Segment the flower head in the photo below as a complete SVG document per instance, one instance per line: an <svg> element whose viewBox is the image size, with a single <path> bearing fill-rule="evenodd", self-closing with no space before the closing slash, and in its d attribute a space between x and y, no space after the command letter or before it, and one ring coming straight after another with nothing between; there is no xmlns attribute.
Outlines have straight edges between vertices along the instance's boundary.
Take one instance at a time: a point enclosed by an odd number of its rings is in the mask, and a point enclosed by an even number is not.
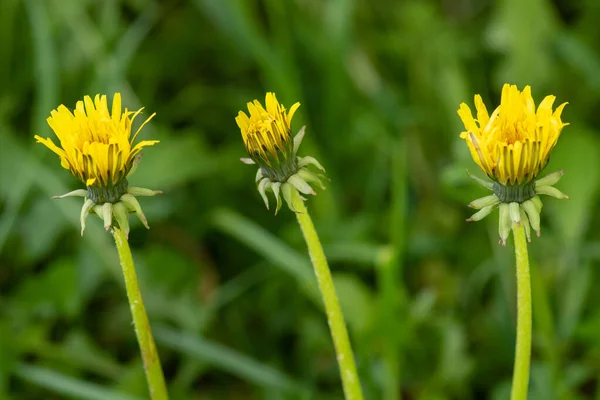
<svg viewBox="0 0 600 400"><path fill-rule="evenodd" d="M473 177L481 185L493 191L492 195L473 201L469 206L480 210L467 221L477 221L488 215L496 208L500 208L500 216L499 231L502 243L505 243L513 224L519 225L524 221L527 234L530 238L530 228L534 229L539 237L540 231L540 215L542 204L539 195L544 194L563 199L568 197L553 187L565 171L552 173L541 179L537 179L538 175L546 166L553 148L557 143L563 127L569 124L561 122L561 114L567 102L552 110L556 96L546 96L536 109L531 93L531 89L528 85L521 91L514 85L504 84L500 104L490 116L480 96L475 95L476 120L467 105L462 103L458 111L466 130L459 135L465 140L474 160L482 170L493 182L489 182Z"/></svg>
<svg viewBox="0 0 600 400"><path fill-rule="evenodd" d="M63 105L52 111L47 121L59 140L61 147L56 146L50 137L45 139L35 134L35 139L46 146L60 157L62 167L68 170L88 186L113 186L118 184L125 178L132 167L136 155L146 146L154 145L158 140L142 141L134 146L133 143L143 126L153 118L155 114L146 119L132 137L131 132L133 120L141 113L143 107L135 112L121 109L121 94L115 93L112 104L112 111L108 108L106 95L96 95L93 102L89 96L85 96L83 101L78 101L73 112Z"/></svg>
<svg viewBox="0 0 600 400"><path fill-rule="evenodd" d="M130 229L126 218L127 212L136 212L147 227L147 222L134 195L153 195L160 192L147 189L128 187L127 177L135 170L141 150L145 147L155 145L159 140L141 141L134 145L134 141L144 125L154 118L154 113L144 121L132 136L131 133L133 120L142 112L143 107L136 111L122 110L120 93L116 93L113 98L111 110L108 106L106 95L96 95L93 101L89 96L85 96L83 101L78 101L73 112L63 105L52 111L47 121L59 140L60 146L56 145L53 140L35 135L37 142L43 144L60 157L62 167L68 170L85 184L87 189L76 190L60 197L71 196L86 197L81 216L82 234L85 226L85 219L91 210L104 219L106 230L111 227L113 214L121 225L127 224L126 231Z"/></svg>
<svg viewBox="0 0 600 400"><path fill-rule="evenodd" d="M505 84L502 90L501 102L490 117L480 95L475 95L475 103L477 118L473 118L471 110L465 103L461 103L458 113L464 124L466 130L460 134L461 139L465 139L474 160L487 176L503 185L521 185L534 179L544 168L565 124L561 120L561 114L567 102L562 104L553 111L552 107L556 96L546 96L536 110L530 87L526 86L522 92L514 85Z"/></svg>
<svg viewBox="0 0 600 400"><path fill-rule="evenodd" d="M307 168L310 164L323 171L323 167L313 157L298 157L296 154L304 136L304 126L292 140L291 120L300 103L295 103L288 112L278 101L274 93L268 92L265 98L265 108L257 99L247 104L249 116L241 110L235 119L241 132L245 147L251 159L241 159L248 164L257 164L259 168L256 179L259 191L268 209L269 207L266 191L269 190L273 192L277 202L276 212L282 207L281 194L293 211L292 199L297 192L307 195L315 193L310 184L316 184L324 189L321 179L323 175L311 171Z"/></svg>

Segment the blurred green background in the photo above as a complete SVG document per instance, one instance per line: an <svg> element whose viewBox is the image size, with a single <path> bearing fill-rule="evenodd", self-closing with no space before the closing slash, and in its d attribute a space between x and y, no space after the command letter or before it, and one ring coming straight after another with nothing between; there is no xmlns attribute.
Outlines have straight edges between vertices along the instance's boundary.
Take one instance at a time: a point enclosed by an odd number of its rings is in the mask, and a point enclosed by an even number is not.
<svg viewBox="0 0 600 400"><path fill-rule="evenodd" d="M542 236L531 244L534 309L534 336L530 400L600 399L600 274L600 235L592 229L600 217L596 207L600 176L600 3L595 0L443 0L179 0L0 0L0 399L68 399L129 400L146 398L146 386L114 244L97 219L91 218L83 238L79 234L80 199L48 199L81 186L46 148L33 142L33 133L54 137L44 119L61 103L71 108L86 94L122 92L124 105L158 113L139 138L160 138L160 144L147 150L131 184L165 190L165 195L141 200L152 229L147 232L134 217L130 239L172 399L342 399L342 393L334 353L305 246L292 213L284 209L276 218L264 206L254 186L255 169L238 162L245 154L234 116L250 101L274 90L284 105L302 102L292 128L308 127L300 154L318 157L331 179L327 189L308 202L328 255L349 327L366 399L508 399L515 341L515 277L512 248L498 246L497 213L474 225L463 222L471 213L465 205L486 192L466 177L465 167L481 176L458 135L462 128L456 109L479 92L490 110L498 104L502 83L532 84L535 101L554 93L558 103L569 101L562 119L572 124L564 130L547 171L567 169L558 187L571 196L571 201L545 200Z"/></svg>

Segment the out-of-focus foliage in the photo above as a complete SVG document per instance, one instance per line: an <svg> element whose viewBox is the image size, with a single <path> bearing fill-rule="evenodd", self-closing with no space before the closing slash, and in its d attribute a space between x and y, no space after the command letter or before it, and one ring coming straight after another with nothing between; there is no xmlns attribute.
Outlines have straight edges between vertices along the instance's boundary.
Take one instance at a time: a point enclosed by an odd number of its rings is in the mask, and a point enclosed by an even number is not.
<svg viewBox="0 0 600 400"><path fill-rule="evenodd" d="M342 395L334 353L305 247L293 215L285 209L276 217L265 209L254 186L255 169L238 162L245 154L234 116L247 102L273 90L285 105L302 102L293 129L308 125L301 155L313 154L328 169L329 188L308 202L329 257L351 334L367 399L507 399L509 390L515 338L514 260L510 249L497 245L496 218L467 225L467 202L484 194L465 174L465 168L477 171L459 134L458 104L481 92L487 104L497 104L502 83L531 84L536 102L549 93L569 103L562 117L568 122L547 170L567 169L559 188L571 196L570 202L546 201L541 237L531 244L534 303L534 340L530 399L600 399L600 275L600 238L596 231L600 154L600 8L596 0L487 0L286 0L0 0L0 399L144 399L145 382L114 245L98 220L91 219L82 239L78 233L79 199L52 200L48 197L81 187L49 151L33 142L33 134L52 135L44 119L61 103L71 107L85 94L121 92L130 110L142 106L158 115L141 135L161 139L161 144L147 150L131 184L165 190L164 195L142 200L151 231L135 222L130 237L145 299L173 399L340 399Z"/></svg>

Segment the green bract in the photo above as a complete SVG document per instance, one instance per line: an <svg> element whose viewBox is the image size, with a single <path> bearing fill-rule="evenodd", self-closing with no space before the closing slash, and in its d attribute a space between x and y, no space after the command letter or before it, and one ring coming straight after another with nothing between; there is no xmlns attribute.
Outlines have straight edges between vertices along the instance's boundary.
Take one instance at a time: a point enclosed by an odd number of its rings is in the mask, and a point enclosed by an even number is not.
<svg viewBox="0 0 600 400"><path fill-rule="evenodd" d="M251 159L243 158L242 161L247 164L257 164L259 168L256 175L256 181L258 190L267 208L270 208L267 192L271 192L275 198L276 202L275 215L282 208L282 197L289 209L295 212L297 211L293 204L293 190L304 195L317 195L312 186L316 185L324 191L325 187L321 179L326 179L324 174L325 170L321 164L314 158L309 156L303 157L297 156L297 152L305 133L305 127L302 127L293 140L293 147L291 153L282 158L279 162L268 165L255 156ZM310 168L311 165L316 168L316 172ZM304 200L306 198L299 196Z"/></svg>
<svg viewBox="0 0 600 400"><path fill-rule="evenodd" d="M499 208L499 228L500 242L505 245L513 224L519 225L523 224L528 240L531 241L531 228L539 238L541 232L540 215L543 205L539 195L549 195L559 199L569 199L567 195L552 186L560 180L565 171L561 170L547 175L540 179L518 186L505 186L497 182L489 182L469 174L469 176L482 186L493 191L494 194L477 199L470 203L469 207L479 210L466 221L478 221L484 218L497 208Z"/></svg>

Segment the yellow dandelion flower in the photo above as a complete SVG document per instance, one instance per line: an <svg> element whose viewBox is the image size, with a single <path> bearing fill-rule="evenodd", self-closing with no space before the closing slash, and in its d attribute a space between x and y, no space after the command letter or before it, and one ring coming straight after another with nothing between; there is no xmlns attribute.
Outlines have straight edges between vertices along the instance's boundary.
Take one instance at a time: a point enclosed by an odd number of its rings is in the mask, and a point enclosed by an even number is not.
<svg viewBox="0 0 600 400"><path fill-rule="evenodd" d="M61 166L69 171L88 186L114 186L120 183L132 168L135 156L145 147L156 144L159 140L150 140L142 141L135 145L133 143L144 125L154 117L155 113L144 121L132 137L131 130L133 121L141 112L143 108L133 112L126 109L122 111L120 93L115 93L112 104L112 111L108 108L106 95L96 95L93 102L89 96L85 96L83 101L78 101L73 112L63 105L52 111L47 121L59 140L61 147L56 146L50 137L45 139L35 134L35 139L57 154L61 160Z"/></svg>
<svg viewBox="0 0 600 400"><path fill-rule="evenodd" d="M52 111L46 120L60 142L58 147L51 138L45 138L35 135L36 142L43 144L59 156L62 167L68 170L86 185L87 190L80 189L58 197L73 196L86 197L81 216L82 234L85 226L85 218L90 211L94 211L104 219L106 229L111 227L113 214L122 225L128 224L124 228L128 233L129 227L126 217L127 212L135 212L146 226L146 220L137 201L134 196L149 196L160 192L147 189L128 187L127 177L135 168L139 154L144 147L151 146L159 142L158 140L147 140L134 144L136 138L140 131L155 115L153 114L144 121L132 136L131 133L133 120L142 112L143 107L136 111L122 110L120 93L116 93L113 98L112 106L109 110L106 95L96 95L93 101L88 95L82 101L78 101L73 112L63 105Z"/></svg>
<svg viewBox="0 0 600 400"><path fill-rule="evenodd" d="M546 96L536 110L530 87L526 86L522 92L514 85L505 84L502 91L501 102L490 117L480 95L475 95L476 119L472 115L471 110L465 103L461 103L458 113L464 124L466 130L459 136L466 141L474 160L490 178L504 185L518 185L526 183L535 178L547 164L552 150L557 142L563 127L567 125L561 121L561 114L567 102L562 104L553 111L552 107L556 96Z"/></svg>
<svg viewBox="0 0 600 400"><path fill-rule="evenodd" d="M307 167L312 165L323 171L323 167L313 157L298 157L296 153L304 136L304 126L292 140L291 120L301 103L296 102L287 112L285 107L279 103L274 93L268 92L265 97L265 107L257 100L247 103L249 115L240 110L235 120L240 129L246 150L251 159L241 159L248 164L257 164L259 168L256 179L259 191L268 209L269 205L266 193L267 189L273 192L277 203L276 212L280 209L282 202L280 192L292 210L291 199L294 194L294 190L306 195L315 193L310 184L315 184L324 189L321 179L325 176L310 171Z"/></svg>
<svg viewBox="0 0 600 400"><path fill-rule="evenodd" d="M293 105L289 112L279 103L274 93L268 92L265 101L266 109L257 99L247 104L250 117L243 111L239 111L236 121L241 131L243 140L247 151L253 159L260 159L266 164L271 167L276 165L282 156L284 160L291 158L293 147L291 129L291 121L294 114L300 105L298 102Z"/></svg>
<svg viewBox="0 0 600 400"><path fill-rule="evenodd" d="M469 206L481 210L467 220L474 221L482 219L496 208L500 208L500 221L499 228L502 243L505 243L513 224L520 225L521 221L525 221L526 234L530 238L529 229L533 228L539 236L540 232L540 215L542 204L539 195L544 194L563 199L568 197L553 187L565 171L554 172L541 179L536 180L539 174L547 165L552 151L556 144L564 126L569 125L561 120L562 111L567 103L563 103L553 111L555 96L551 95L544 98L537 108L531 94L531 89L528 85L521 91L514 85L504 84L500 104L490 116L479 94L475 96L475 106L478 118L473 117L471 110L464 102L457 111L466 129L459 136L465 140L473 159L482 170L493 182L486 182L478 178L472 177L480 184L493 191L492 195L473 201Z"/></svg>

